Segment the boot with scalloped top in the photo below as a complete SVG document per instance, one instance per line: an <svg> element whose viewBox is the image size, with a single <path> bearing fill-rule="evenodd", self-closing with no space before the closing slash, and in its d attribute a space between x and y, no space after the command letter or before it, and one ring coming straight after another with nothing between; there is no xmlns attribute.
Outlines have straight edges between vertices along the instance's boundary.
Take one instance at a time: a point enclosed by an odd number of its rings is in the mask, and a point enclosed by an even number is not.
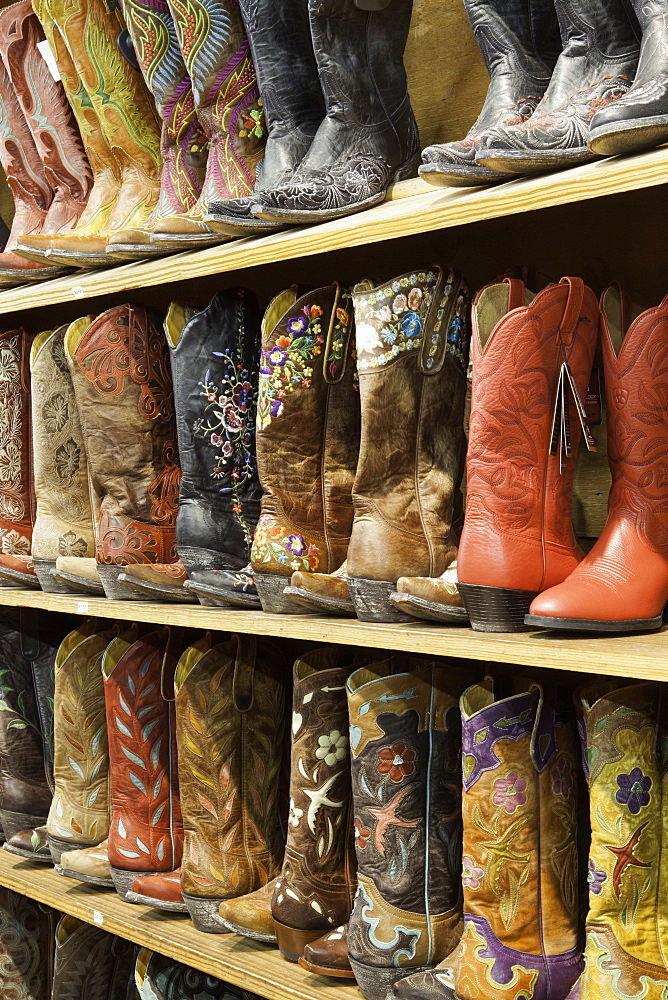
<svg viewBox="0 0 668 1000"><path fill-rule="evenodd" d="M134 969L137 947L132 943L69 915L61 917L56 929L55 940L55 955L52 1000L126 1000Z"/></svg>
<svg viewBox="0 0 668 1000"><path fill-rule="evenodd" d="M262 1000L259 996L242 987L234 986L147 949L142 949L137 958L135 973L135 983L139 1000Z"/></svg>

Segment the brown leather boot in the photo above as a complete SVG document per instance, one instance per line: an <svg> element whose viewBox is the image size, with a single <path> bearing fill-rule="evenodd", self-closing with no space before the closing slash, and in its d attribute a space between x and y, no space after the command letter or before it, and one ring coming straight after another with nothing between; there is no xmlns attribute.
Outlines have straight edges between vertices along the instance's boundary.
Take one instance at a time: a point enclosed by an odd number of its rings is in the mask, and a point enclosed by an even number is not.
<svg viewBox="0 0 668 1000"><path fill-rule="evenodd" d="M348 924L343 924L306 945L298 964L308 971L317 975L323 975L335 978L354 979L355 975L349 961L347 941Z"/></svg>
<svg viewBox="0 0 668 1000"><path fill-rule="evenodd" d="M352 840L348 727L345 682L352 668L353 654L343 648L325 647L306 654L294 664L290 806L287 841L283 865L272 899L272 915L281 954L290 961L297 962L306 944L346 921L350 912L355 880Z"/></svg>
<svg viewBox="0 0 668 1000"><path fill-rule="evenodd" d="M0 964L2 968L2 995L30 1000L45 1000L52 995L54 948L54 936L56 920L55 912L22 894L16 893L2 887L0 891Z"/></svg>
<svg viewBox="0 0 668 1000"><path fill-rule="evenodd" d="M444 571L453 556L453 521L458 502L464 452L464 409L469 338L467 289L459 274L440 267L406 274L376 288L360 286L353 292L362 415L360 455L353 491L355 516L347 559L348 584L358 617L366 621L403 621L407 618L388 600L400 576L437 576Z"/></svg>
<svg viewBox="0 0 668 1000"><path fill-rule="evenodd" d="M20 559L15 566L10 557L30 556L33 526L35 518L35 500L32 461L32 449L30 387L30 353L33 335L20 329L0 334L0 561L5 561L7 569L23 571L23 564Z"/></svg>
<svg viewBox="0 0 668 1000"><path fill-rule="evenodd" d="M123 305L107 310L85 329L71 327L66 337L65 346L86 445L88 463L100 500L96 550L97 568L108 598L142 600L142 596L117 580L126 564L175 562L175 526L180 474L176 441L173 394L166 343L156 315L141 307Z"/></svg>
<svg viewBox="0 0 668 1000"><path fill-rule="evenodd" d="M426 620L442 622L450 625L469 624L469 618L458 589L457 560L455 557L440 577L401 577L397 582L396 589L390 596L391 603L405 614Z"/></svg>
<svg viewBox="0 0 668 1000"><path fill-rule="evenodd" d="M69 915L61 917L55 932L55 962L51 1000L126 1000L129 994L128 989L133 982L137 948L134 944Z"/></svg>
<svg viewBox="0 0 668 1000"><path fill-rule="evenodd" d="M358 456L360 418L353 350L351 299L349 292L336 283L299 296L294 286L275 298L266 311L263 323L256 446L259 476L264 493L251 555L255 579L264 610L280 613L306 613L283 592L294 571L331 573L345 560L352 522L351 490Z"/></svg>
<svg viewBox="0 0 668 1000"><path fill-rule="evenodd" d="M524 619L534 596L566 579L584 556L573 534L571 514L575 459L582 425L586 426L582 404L589 381L598 329L599 307L593 292L578 278L566 278L533 296L517 278L488 286L479 292L473 306L473 381L467 469L466 516L458 554L458 585L474 629L484 631L516 631L525 629Z"/></svg>

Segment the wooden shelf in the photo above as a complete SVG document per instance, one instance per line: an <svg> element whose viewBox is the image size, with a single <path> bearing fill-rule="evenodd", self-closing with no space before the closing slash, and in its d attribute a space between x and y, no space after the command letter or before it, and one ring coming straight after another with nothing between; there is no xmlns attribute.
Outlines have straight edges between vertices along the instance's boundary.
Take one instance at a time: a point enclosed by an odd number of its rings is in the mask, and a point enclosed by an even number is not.
<svg viewBox="0 0 668 1000"><path fill-rule="evenodd" d="M361 1000L356 984L348 985L341 981L313 975L282 958L277 948L257 943L233 934L215 935L198 932L187 915L165 913L148 907L126 903L113 891L86 885L60 876L50 867L22 860L2 849L0 853L0 885L145 947L223 980L245 988L271 1000L319 1000L334 988L337 1000Z"/></svg>
<svg viewBox="0 0 668 1000"><path fill-rule="evenodd" d="M73 273L49 282L10 289L0 293L0 315L60 303L227 272L464 225L472 223L664 184L668 176L668 148L664 147L633 156L610 158L556 173L518 179L488 188L435 188L418 179L402 182L390 190L386 203L361 213L319 225L294 228L265 237L237 240L201 251L181 253L156 260L126 264L115 268Z"/></svg>
<svg viewBox="0 0 668 1000"><path fill-rule="evenodd" d="M668 680L668 633L611 637L595 637L554 632L495 634L473 632L470 628L444 627L422 623L393 625L363 623L355 620L314 615L278 615L242 610L238 611L198 606L136 601L114 601L104 598L64 596L29 590L0 588L0 605L35 608L52 611L114 619L227 631L372 648L457 657L479 661L522 665L652 680Z"/></svg>

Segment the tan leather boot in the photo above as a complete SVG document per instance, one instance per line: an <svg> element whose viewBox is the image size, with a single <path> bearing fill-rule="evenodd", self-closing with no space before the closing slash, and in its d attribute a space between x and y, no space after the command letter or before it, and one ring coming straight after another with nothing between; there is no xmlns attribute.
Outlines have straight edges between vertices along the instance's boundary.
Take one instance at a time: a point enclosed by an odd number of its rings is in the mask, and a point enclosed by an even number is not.
<svg viewBox="0 0 668 1000"><path fill-rule="evenodd" d="M114 883L111 877L107 848L108 841L106 839L99 844L93 847L63 852L60 857L60 863L54 865L55 871L65 877L107 888L114 888Z"/></svg>
<svg viewBox="0 0 668 1000"><path fill-rule="evenodd" d="M11 560L6 569L16 569L10 557L30 555L35 511L35 499L32 466L32 441L30 411L30 352L33 336L21 329L0 333L0 559Z"/></svg>
<svg viewBox="0 0 668 1000"><path fill-rule="evenodd" d="M407 615L452 625L469 623L469 619L457 586L457 560L455 557L440 577L400 577L397 582L395 591L389 595L393 606Z"/></svg>

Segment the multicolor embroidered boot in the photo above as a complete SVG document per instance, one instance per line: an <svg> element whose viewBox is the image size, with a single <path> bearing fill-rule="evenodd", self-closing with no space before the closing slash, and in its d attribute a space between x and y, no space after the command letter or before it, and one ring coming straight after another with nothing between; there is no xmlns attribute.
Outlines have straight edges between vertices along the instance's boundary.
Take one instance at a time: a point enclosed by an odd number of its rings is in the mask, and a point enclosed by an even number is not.
<svg viewBox="0 0 668 1000"><path fill-rule="evenodd" d="M107 888L115 888L114 883L111 877L107 848L108 842L106 839L96 846L77 850L64 851L60 856L60 863L54 864L55 872L65 877Z"/></svg>
<svg viewBox="0 0 668 1000"><path fill-rule="evenodd" d="M304 655L294 665L290 805L287 840L282 870L276 883L271 909L279 947L286 960L297 962L306 944L346 921L350 912L355 878L353 857L347 710L345 684L355 658L351 652L339 647L324 647Z"/></svg>
<svg viewBox="0 0 668 1000"><path fill-rule="evenodd" d="M666 709L663 685L643 682L620 687L618 682L601 680L580 691L584 718L585 763L589 787L592 835L588 877L590 894L586 929L585 970L572 995L573 1000L625 1000L642 996L658 1000L668 994L668 969L662 902L665 881L662 874L665 839Z"/></svg>
<svg viewBox="0 0 668 1000"><path fill-rule="evenodd" d="M152 566L153 572L161 571L164 580L151 579L151 596L168 600L192 600L196 594L203 603L255 607L261 606L251 578L246 572L252 536L259 516L261 492L255 460L255 431L260 331L260 317L255 296L245 288L233 288L217 294L205 309L196 314L174 302L164 325L171 354L178 436L182 467L176 530L176 547L189 581L166 578L166 567ZM123 576L124 582L143 587L138 568L128 567Z"/></svg>
<svg viewBox="0 0 668 1000"><path fill-rule="evenodd" d="M203 220L210 204L249 196L254 186L257 167L263 156L266 139L266 128L248 41L237 0L168 0L181 50L191 81L200 126L209 140L209 152L205 179L199 199L188 213L158 222L154 225L152 241L177 249L224 241L225 237L210 230Z"/></svg>
<svg viewBox="0 0 668 1000"><path fill-rule="evenodd" d="M0 333L0 563L7 570L24 569L24 563L20 560L14 564L13 557L30 556L33 524L35 517L35 500L32 467L32 440L30 416L30 353L33 336L21 329Z"/></svg>
<svg viewBox="0 0 668 1000"><path fill-rule="evenodd" d="M183 827L179 801L173 694L174 671L185 646L179 631L166 628L147 634L133 642L117 638L106 650L102 663L105 694L110 763L112 810L108 846L111 875L119 895L125 900L140 876L172 873L181 862Z"/></svg>
<svg viewBox="0 0 668 1000"><path fill-rule="evenodd" d="M53 976L55 912L26 896L0 887L0 965L2 969L2 992L8 997L24 1000L44 1000L51 997Z"/></svg>
<svg viewBox="0 0 668 1000"><path fill-rule="evenodd" d="M96 846L107 837L110 817L109 778L109 760L104 693L101 666L105 651L119 633L119 627L94 619L69 633L60 645L55 664L55 789L47 823L47 830L52 858L55 864L60 864L62 853ZM126 642L134 641L137 635L136 628L123 634Z"/></svg>
<svg viewBox="0 0 668 1000"><path fill-rule="evenodd" d="M360 417L356 378L351 297L349 291L337 283L299 296L295 286L273 299L263 318L257 430L258 471L263 491L261 514L253 541L251 560L263 610L281 613L307 613L284 592L293 571L331 573L345 561L352 523L352 486L358 458Z"/></svg>
<svg viewBox="0 0 668 1000"><path fill-rule="evenodd" d="M463 804L464 839L463 844L464 929L458 947L435 969L414 974L396 984L391 997L403 1000L515 1000L565 1000L582 969L581 944L578 933L578 867L576 827L578 749L574 720L555 709L565 698L547 698L538 684L532 684L527 691L507 698L494 698L494 682L489 678L464 692L461 701L464 787Z"/></svg>
<svg viewBox="0 0 668 1000"><path fill-rule="evenodd" d="M142 949L137 958L135 976L136 989L139 1000L262 1000L257 995L243 988L231 985L206 974L146 949Z"/></svg>
<svg viewBox="0 0 668 1000"><path fill-rule="evenodd" d="M138 259L165 254L165 248L149 242L155 223L188 212L195 204L201 191L206 169L208 146L197 117L192 86L177 39L172 15L167 0L124 0L123 9L128 29L134 44L134 50L147 84L153 95L162 121L161 145L162 169L159 200L143 227L117 232L107 247L107 253L117 259Z"/></svg>
<svg viewBox="0 0 668 1000"><path fill-rule="evenodd" d="M358 886L348 930L348 956L362 994L369 1000L384 1000L395 982L409 971L425 971L447 955L458 940L462 929L461 890L459 872L461 841L461 733L458 700L462 690L471 679L471 673L435 661L419 662L403 655L356 670L347 681Z"/></svg>
<svg viewBox="0 0 668 1000"><path fill-rule="evenodd" d="M133 943L105 932L99 928L83 922L72 916L67 915L60 918L55 935L55 962L51 1000L126 1000L129 984L133 978L137 949Z"/></svg>
<svg viewBox="0 0 668 1000"><path fill-rule="evenodd" d="M376 288L360 286L353 292L362 419L360 452L353 492L355 515L347 558L348 585L358 618L365 621L404 621L407 617L388 600L400 576L440 576L456 553L455 511L461 506L459 489L465 453L464 410L469 339L468 291L459 273L440 267L406 274Z"/></svg>
<svg viewBox="0 0 668 1000"><path fill-rule="evenodd" d="M98 571L107 596L114 599L143 599L117 579L128 564L150 564L176 561L175 526L180 474L177 451L173 393L166 345L157 316L142 307L121 305L104 312L84 330L71 326L64 342L72 377L78 410L84 434L88 464L101 501L97 529L96 556Z"/></svg>
<svg viewBox="0 0 668 1000"><path fill-rule="evenodd" d="M263 159L258 167L253 195L246 198L211 203L204 220L214 231L235 236L275 230L278 225L253 217L251 210L254 195L280 184L295 171L308 151L325 113L324 103L315 60L309 24L307 0L286 0L277 7L269 0L239 0L248 35L257 76L267 133L267 142Z"/></svg>

